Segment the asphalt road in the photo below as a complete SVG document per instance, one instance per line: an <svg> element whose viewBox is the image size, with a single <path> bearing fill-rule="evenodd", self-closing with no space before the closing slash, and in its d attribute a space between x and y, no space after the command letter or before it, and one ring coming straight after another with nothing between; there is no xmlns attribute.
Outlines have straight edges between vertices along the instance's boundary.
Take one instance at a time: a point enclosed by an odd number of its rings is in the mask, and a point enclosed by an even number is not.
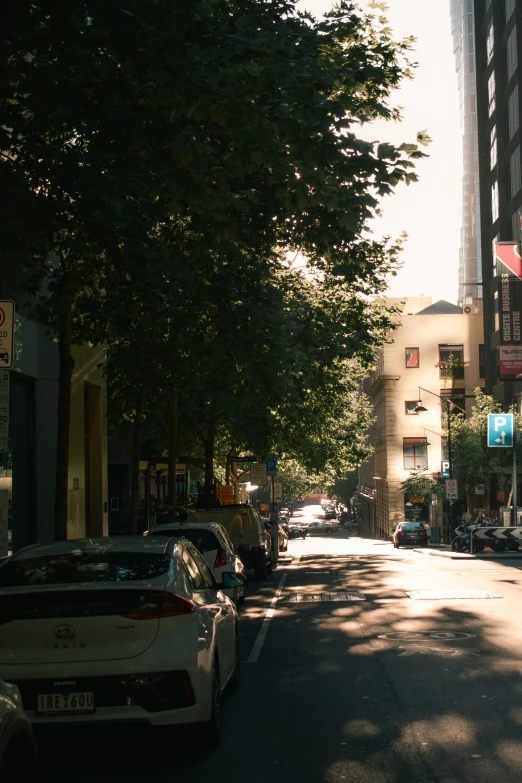
<svg viewBox="0 0 522 783"><path fill-rule="evenodd" d="M249 783L455 783L519 783L522 776L522 622L522 559L451 559L402 549L397 552L389 543L367 541L341 533L334 537L313 537L289 542L292 561L277 568L265 584L252 583L241 617L242 685L223 705L224 737L221 746L209 756L193 734L175 727L156 733L125 729L50 733L39 736L43 757L45 783L68 781L79 783L203 783L230 783L231 779ZM424 591L434 591L426 601Z"/></svg>

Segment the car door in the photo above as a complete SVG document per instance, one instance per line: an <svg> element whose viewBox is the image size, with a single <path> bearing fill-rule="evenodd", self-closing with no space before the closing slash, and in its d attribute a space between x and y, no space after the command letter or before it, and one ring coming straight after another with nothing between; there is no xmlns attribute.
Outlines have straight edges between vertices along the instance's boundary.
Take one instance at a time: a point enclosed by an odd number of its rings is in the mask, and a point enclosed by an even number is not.
<svg viewBox="0 0 522 783"><path fill-rule="evenodd" d="M219 656L221 685L225 684L234 669L235 663L236 631L236 612L234 606L220 590L216 590L214 577L204 559L193 545L186 547L183 559L194 583L198 585L198 592L214 619L217 647Z"/></svg>

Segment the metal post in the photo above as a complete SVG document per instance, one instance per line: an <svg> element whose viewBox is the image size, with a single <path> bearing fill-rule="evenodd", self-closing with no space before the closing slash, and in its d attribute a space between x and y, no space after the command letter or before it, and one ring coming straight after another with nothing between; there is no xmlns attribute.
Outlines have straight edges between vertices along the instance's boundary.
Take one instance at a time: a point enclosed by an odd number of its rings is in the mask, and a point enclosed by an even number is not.
<svg viewBox="0 0 522 783"><path fill-rule="evenodd" d="M513 408L513 438L512 457L513 455L512 484L513 520L512 522L513 526L517 526L518 520L517 514L518 498L518 483L517 468L516 445L516 407L514 403Z"/></svg>
<svg viewBox="0 0 522 783"><path fill-rule="evenodd" d="M147 460L147 468L145 472L145 529L150 530L150 464Z"/></svg>
<svg viewBox="0 0 522 783"><path fill-rule="evenodd" d="M473 528L470 528L470 554L473 554Z"/></svg>
<svg viewBox="0 0 522 783"><path fill-rule="evenodd" d="M279 534L278 529L279 527L277 515L277 504L275 500L275 477L274 475L271 476L272 492L272 530L274 534L273 543L273 559L276 564L279 557Z"/></svg>

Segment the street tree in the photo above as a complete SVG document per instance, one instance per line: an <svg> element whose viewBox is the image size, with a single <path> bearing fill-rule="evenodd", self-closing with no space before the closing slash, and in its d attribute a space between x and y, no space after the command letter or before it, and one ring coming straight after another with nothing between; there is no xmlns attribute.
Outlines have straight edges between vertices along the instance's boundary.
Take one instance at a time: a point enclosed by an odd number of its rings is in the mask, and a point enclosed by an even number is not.
<svg viewBox="0 0 522 783"><path fill-rule="evenodd" d="M149 244L170 229L173 265L190 262L191 277L208 286L216 261L234 277L236 260L247 252L255 268L271 265L274 253L299 252L335 284L349 283L353 297L382 293L386 274L395 267L388 242L374 239L365 232L382 196L392 193L397 183L415 181L414 161L424 154L413 144L394 145L361 141L355 132L359 124L381 117L396 119L400 114L389 105L389 94L409 74L409 40L395 42L381 16L343 1L321 21L297 12L293 0L260 3L256 0L196 0L181 4L161 0L147 4L133 0L123 8L113 0L8 0L3 35L0 147L2 194L14 203L4 249L23 247L24 288L40 301L34 315L57 337L60 357L56 502L56 537L66 537L69 410L73 365L71 346L90 333L100 298L110 303L106 279L122 294L127 281L144 294L162 278ZM208 444L214 427L211 401L206 412ZM99 342L116 333L116 325L96 333ZM172 379L171 394L179 394L179 383ZM106 307L107 324L114 311Z"/></svg>

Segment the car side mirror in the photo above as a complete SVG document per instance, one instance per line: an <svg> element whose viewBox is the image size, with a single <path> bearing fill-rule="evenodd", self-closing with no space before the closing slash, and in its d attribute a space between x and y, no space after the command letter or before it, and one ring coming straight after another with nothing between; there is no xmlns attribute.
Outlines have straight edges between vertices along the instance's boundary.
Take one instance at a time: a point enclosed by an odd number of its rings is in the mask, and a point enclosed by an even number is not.
<svg viewBox="0 0 522 783"><path fill-rule="evenodd" d="M242 586L247 582L247 578L244 574L231 572L224 572L222 575L222 582L215 584L216 589L227 589Z"/></svg>

